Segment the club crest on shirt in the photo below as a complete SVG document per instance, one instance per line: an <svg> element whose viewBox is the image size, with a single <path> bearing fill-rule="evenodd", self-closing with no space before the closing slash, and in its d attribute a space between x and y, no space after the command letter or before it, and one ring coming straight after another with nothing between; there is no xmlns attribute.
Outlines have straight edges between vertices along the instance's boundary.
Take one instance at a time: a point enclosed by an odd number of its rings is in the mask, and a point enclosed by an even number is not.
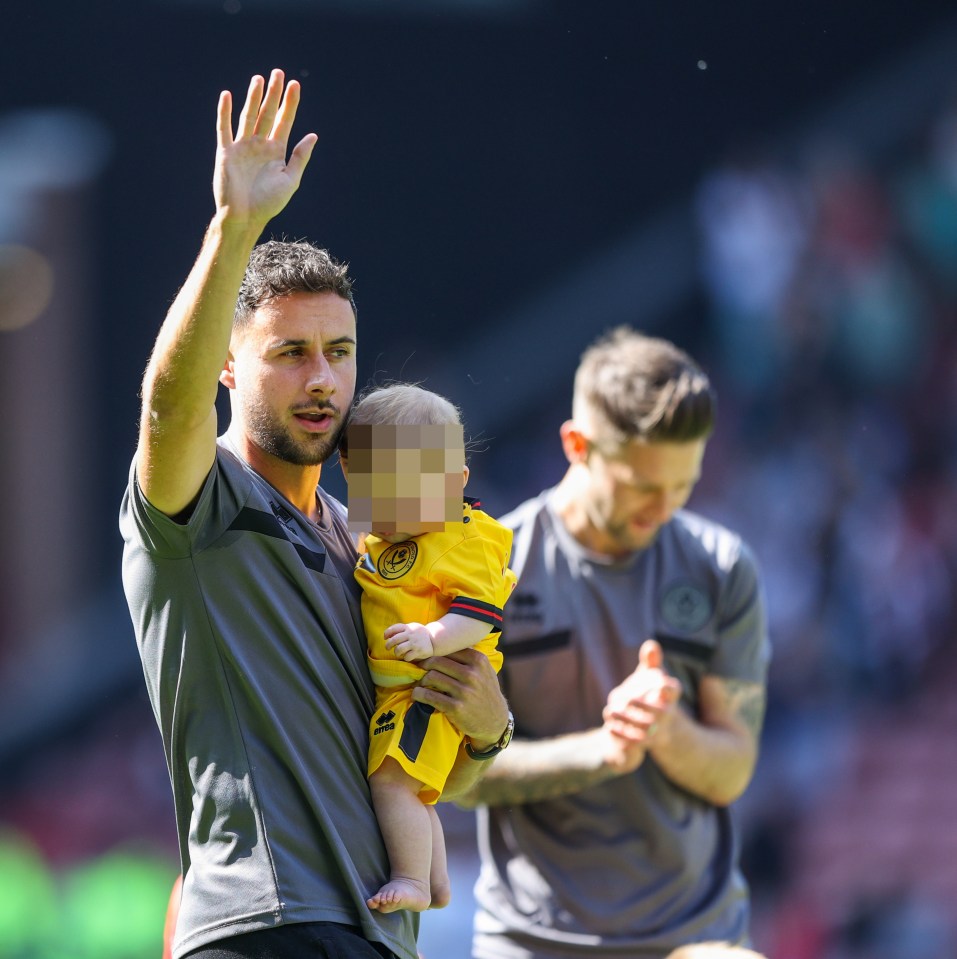
<svg viewBox="0 0 957 959"><path fill-rule="evenodd" d="M709 596L697 587L686 584L671 586L664 594L661 601L661 615L668 625L683 632L696 632L708 622L712 614L712 605Z"/></svg>
<svg viewBox="0 0 957 959"><path fill-rule="evenodd" d="M416 543L412 540L394 543L382 552L378 559L377 566L378 573L386 580L394 580L400 578L410 571L416 561L418 550Z"/></svg>

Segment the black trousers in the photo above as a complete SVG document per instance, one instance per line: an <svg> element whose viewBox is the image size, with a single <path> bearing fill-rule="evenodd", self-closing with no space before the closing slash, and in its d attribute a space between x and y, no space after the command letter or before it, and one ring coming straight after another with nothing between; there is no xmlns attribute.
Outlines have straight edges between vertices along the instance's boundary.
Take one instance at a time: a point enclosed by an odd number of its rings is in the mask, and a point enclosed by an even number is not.
<svg viewBox="0 0 957 959"><path fill-rule="evenodd" d="M384 944L367 941L356 927L330 922L305 922L284 925L264 930L232 936L199 948L188 953L187 959L397 959Z"/></svg>

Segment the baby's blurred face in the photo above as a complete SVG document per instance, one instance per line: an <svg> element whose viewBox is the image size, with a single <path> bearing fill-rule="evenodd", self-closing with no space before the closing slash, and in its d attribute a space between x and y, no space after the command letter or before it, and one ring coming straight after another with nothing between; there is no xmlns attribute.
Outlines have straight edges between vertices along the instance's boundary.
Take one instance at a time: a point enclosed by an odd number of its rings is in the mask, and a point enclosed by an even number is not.
<svg viewBox="0 0 957 959"><path fill-rule="evenodd" d="M462 522L462 499L464 487L464 435L462 425L352 425L348 426L348 500L349 530L356 532L372 532L381 536L399 534L414 535L445 530L452 524Z"/></svg>

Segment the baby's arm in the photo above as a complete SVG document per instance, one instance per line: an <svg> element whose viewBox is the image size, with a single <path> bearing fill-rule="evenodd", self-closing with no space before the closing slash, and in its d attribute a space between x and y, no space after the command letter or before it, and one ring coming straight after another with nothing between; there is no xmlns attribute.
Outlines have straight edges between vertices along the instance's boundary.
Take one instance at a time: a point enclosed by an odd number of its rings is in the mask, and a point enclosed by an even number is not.
<svg viewBox="0 0 957 959"><path fill-rule="evenodd" d="M424 625L417 623L395 624L385 629L386 648L392 650L397 658L407 661L416 661L435 656L444 656L474 646L491 631L487 622L454 613L448 613L438 620Z"/></svg>

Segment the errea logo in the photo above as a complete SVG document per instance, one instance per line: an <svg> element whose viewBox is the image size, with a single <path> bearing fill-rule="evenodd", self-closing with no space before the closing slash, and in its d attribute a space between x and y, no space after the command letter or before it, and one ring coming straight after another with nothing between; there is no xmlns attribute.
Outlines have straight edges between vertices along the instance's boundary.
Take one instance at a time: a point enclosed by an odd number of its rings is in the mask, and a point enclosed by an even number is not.
<svg viewBox="0 0 957 959"><path fill-rule="evenodd" d="M376 727L373 732L373 735L377 735L383 732L396 729L394 721L395 713L391 710L376 717L375 721Z"/></svg>
<svg viewBox="0 0 957 959"><path fill-rule="evenodd" d="M526 622L539 624L543 622L544 615L540 598L533 594L516 590L509 600L507 611L511 621L515 623Z"/></svg>

